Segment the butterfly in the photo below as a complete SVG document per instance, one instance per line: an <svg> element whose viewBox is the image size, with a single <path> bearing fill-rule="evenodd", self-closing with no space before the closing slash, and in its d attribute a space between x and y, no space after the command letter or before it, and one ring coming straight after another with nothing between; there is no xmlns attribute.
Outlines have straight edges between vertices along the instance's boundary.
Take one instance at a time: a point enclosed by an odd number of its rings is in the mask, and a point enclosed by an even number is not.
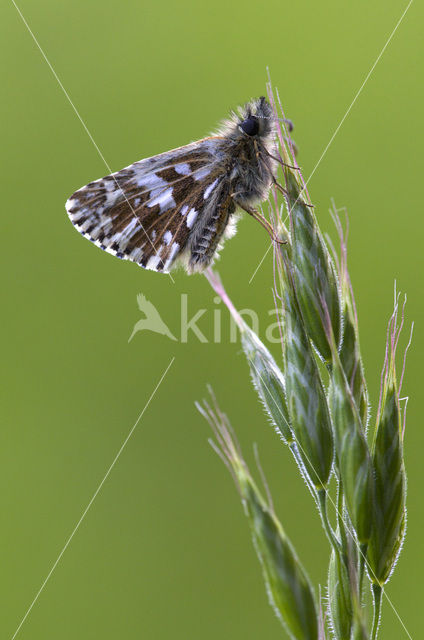
<svg viewBox="0 0 424 640"><path fill-rule="evenodd" d="M188 273L201 272L213 262L225 239L234 235L236 222L242 209L256 218L272 234L271 226L254 207L267 199L276 169L275 146L275 121L270 104L262 97L248 103L223 123L215 134L192 143L134 163L117 172L90 183L75 192L66 203L67 212L73 224L81 234L102 249L120 258L132 261L144 268L166 273L178 265L184 265Z"/></svg>

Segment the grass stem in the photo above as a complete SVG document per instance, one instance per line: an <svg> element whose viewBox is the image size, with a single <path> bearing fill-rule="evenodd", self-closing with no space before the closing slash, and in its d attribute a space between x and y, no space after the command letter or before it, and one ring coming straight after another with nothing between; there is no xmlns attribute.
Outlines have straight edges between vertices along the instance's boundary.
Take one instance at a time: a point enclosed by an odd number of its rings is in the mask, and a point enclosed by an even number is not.
<svg viewBox="0 0 424 640"><path fill-rule="evenodd" d="M323 526L332 547L339 558L340 561L342 561L341 554L341 546L339 541L335 534L333 529L330 523L328 518L327 505L327 491L324 489L320 489L318 492L318 505L321 518Z"/></svg>
<svg viewBox="0 0 424 640"><path fill-rule="evenodd" d="M381 609L383 589L379 584L373 583L372 587L373 599L374 612L373 621L372 627L371 640L376 640L377 638L379 628L381 613Z"/></svg>

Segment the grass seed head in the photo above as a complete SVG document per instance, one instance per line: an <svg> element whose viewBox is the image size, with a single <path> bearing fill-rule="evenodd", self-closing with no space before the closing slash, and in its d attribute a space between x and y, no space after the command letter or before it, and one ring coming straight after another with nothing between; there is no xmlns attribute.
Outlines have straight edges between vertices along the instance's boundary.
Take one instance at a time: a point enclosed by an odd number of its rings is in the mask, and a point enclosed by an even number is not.
<svg viewBox="0 0 424 640"><path fill-rule="evenodd" d="M375 499L373 511L373 531L368 552L368 557L371 569L371 578L374 583L381 585L385 584L391 575L395 566L403 543L406 527L406 475L403 454L403 424L396 373L396 351L404 320L403 309L400 323L398 326L398 299L396 296L394 312L389 322L385 361L383 369L381 398L372 448L372 454L375 482Z"/></svg>
<svg viewBox="0 0 424 640"><path fill-rule="evenodd" d="M327 486L331 473L334 453L332 427L325 393L317 365L296 296L290 267L286 261L285 266L282 298L284 310L284 369L286 385L286 395L291 427L301 456L312 483L318 489Z"/></svg>
<svg viewBox="0 0 424 640"><path fill-rule="evenodd" d="M277 616L285 627L290 637L296 640L319 640L319 620L314 593L306 573L301 564L293 547L275 514L271 504L267 504L260 493L241 454L240 448L232 432L226 417L219 409L216 404L212 410L207 403L199 408L213 428L217 441L213 446L230 470L239 491L250 527L254 545L261 564L269 600Z"/></svg>
<svg viewBox="0 0 424 640"><path fill-rule="evenodd" d="M336 638L351 638L354 618L354 610L352 600L352 590L348 571L344 563L341 562L339 556L333 550L330 558L328 578L328 606L332 629Z"/></svg>
<svg viewBox="0 0 424 640"><path fill-rule="evenodd" d="M249 327L245 326L241 333L242 346L249 364L252 380L259 396L274 426L282 437L286 444L290 444L294 441L293 434L290 427L289 415L287 407L286 393L284 376L269 351L256 335Z"/></svg>
<svg viewBox="0 0 424 640"><path fill-rule="evenodd" d="M373 496L372 469L371 458L358 410L339 358L335 345L333 343L333 360L328 397L334 430L337 464L347 508L353 525L360 543L364 544L368 542L371 532L371 516Z"/></svg>
<svg viewBox="0 0 424 640"><path fill-rule="evenodd" d="M402 544L405 532L406 516L405 504L406 498L406 477L403 459L403 446L401 432L401 422L396 389L392 386L387 389L382 407L374 441L372 455L375 479L375 499L373 509L373 531L368 552L368 558L372 570L371 575L372 580L382 585L389 579L397 560Z"/></svg>

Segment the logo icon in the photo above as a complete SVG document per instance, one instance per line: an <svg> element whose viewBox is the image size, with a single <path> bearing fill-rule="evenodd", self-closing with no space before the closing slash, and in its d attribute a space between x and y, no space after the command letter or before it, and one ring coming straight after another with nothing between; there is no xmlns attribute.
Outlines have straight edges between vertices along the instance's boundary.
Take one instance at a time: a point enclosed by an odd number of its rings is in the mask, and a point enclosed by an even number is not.
<svg viewBox="0 0 424 640"><path fill-rule="evenodd" d="M134 325L133 330L128 340L128 344L137 332L147 330L155 332L166 336L172 340L177 342L177 338L172 333L161 317L155 306L141 293L137 295L137 303L140 310L146 317L141 319Z"/></svg>

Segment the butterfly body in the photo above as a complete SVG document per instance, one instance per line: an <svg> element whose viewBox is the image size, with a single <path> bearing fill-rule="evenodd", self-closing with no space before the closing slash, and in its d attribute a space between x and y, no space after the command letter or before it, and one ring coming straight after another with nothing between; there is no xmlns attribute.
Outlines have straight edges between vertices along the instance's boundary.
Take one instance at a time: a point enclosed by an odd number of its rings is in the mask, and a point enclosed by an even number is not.
<svg viewBox="0 0 424 640"><path fill-rule="evenodd" d="M98 246L120 258L132 260L145 268L166 272L178 264L184 264L189 272L201 271L211 264L224 238L234 234L238 208L251 212L254 206L266 199L275 173L275 161L271 158L274 144L274 124L270 105L262 98L246 104L239 117L234 114L231 120L226 121L216 135L135 163L122 170L91 183L74 193L68 201L66 206L70 219L79 231Z"/></svg>

